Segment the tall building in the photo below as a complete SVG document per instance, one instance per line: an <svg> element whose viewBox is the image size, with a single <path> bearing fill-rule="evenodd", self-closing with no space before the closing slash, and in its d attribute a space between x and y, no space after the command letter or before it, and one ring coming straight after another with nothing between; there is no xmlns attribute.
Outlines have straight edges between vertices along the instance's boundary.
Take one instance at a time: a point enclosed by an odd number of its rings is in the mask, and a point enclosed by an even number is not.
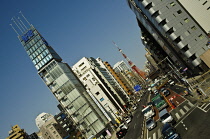
<svg viewBox="0 0 210 139"><path fill-rule="evenodd" d="M22 129L18 126L20 125L16 125L12 126L12 128L9 132L9 136L5 139L29 139L29 138L28 134L23 130L25 129Z"/></svg>
<svg viewBox="0 0 210 139"><path fill-rule="evenodd" d="M87 138L91 136L95 136L99 138L104 133L108 132L111 128L110 123L99 107L95 103L86 91L85 87L83 85L74 73L68 64L63 62L59 55L56 53L50 45L43 37L26 19L23 15L20 17L25 19L24 22L29 23L26 25L20 20L13 20L16 26L21 25L26 27L19 32L11 25L14 30L18 35L18 38L23 46L28 55L32 61L35 67L38 71L38 74L49 89L61 105L65 110L74 123L74 124L83 134ZM21 27L16 27L17 28Z"/></svg>
<svg viewBox="0 0 210 139"><path fill-rule="evenodd" d="M119 95L115 87L115 83L113 79L109 74L105 67L103 67L103 63L100 58L97 59L84 57L76 63L72 68L72 69L76 74L81 81L85 86L97 100L106 110L109 113L116 119L117 119L116 113L121 114L119 113L124 113L124 107L125 103L121 97Z"/></svg>
<svg viewBox="0 0 210 139"><path fill-rule="evenodd" d="M200 74L208 70L209 66L204 59L206 58L210 58L209 55L204 55L208 50L207 44L208 40L207 34L209 29L209 25L206 25L209 20L210 10L209 6L210 2L203 0L194 0L190 1L184 0L148 0L127 0L129 6L131 10L135 13L139 27L140 27L142 34L141 39L142 37L143 44L150 48L153 48L154 51L150 51L152 55L156 55L156 61L158 57L159 58L157 62L164 60L163 62L170 63L175 66L176 70L186 71L185 72L188 76L192 76ZM166 69L169 67L165 67Z"/></svg>

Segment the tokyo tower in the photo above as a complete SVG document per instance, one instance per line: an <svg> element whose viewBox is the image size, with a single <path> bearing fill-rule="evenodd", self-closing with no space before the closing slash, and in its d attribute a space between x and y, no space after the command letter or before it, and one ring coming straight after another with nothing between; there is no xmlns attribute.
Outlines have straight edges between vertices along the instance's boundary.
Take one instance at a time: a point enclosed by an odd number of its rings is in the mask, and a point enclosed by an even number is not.
<svg viewBox="0 0 210 139"><path fill-rule="evenodd" d="M146 78L146 72L141 71L128 57L124 54L122 50L118 47L114 41L113 42L116 47L117 47L119 52L121 53L128 63L132 70L145 80Z"/></svg>

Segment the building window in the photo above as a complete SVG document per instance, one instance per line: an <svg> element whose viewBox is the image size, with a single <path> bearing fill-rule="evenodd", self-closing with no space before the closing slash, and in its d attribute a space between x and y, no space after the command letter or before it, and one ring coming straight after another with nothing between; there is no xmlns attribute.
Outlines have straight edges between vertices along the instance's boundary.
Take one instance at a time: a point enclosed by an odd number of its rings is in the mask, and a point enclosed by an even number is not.
<svg viewBox="0 0 210 139"><path fill-rule="evenodd" d="M185 52L189 50L188 44L184 46L181 50L183 50Z"/></svg>
<svg viewBox="0 0 210 139"><path fill-rule="evenodd" d="M101 93L97 92L94 94L98 95Z"/></svg>
<svg viewBox="0 0 210 139"><path fill-rule="evenodd" d="M83 62L77 67L82 67L80 66L84 65L84 62Z"/></svg>
<svg viewBox="0 0 210 139"><path fill-rule="evenodd" d="M198 37L202 40L204 37L201 33Z"/></svg>
<svg viewBox="0 0 210 139"><path fill-rule="evenodd" d="M208 11L210 8L209 6L207 9Z"/></svg>
<svg viewBox="0 0 210 139"><path fill-rule="evenodd" d="M167 20L166 19L162 20L159 24L159 25L164 26L167 22Z"/></svg>
<svg viewBox="0 0 210 139"><path fill-rule="evenodd" d="M177 13L180 14L183 12L180 10L178 10Z"/></svg>
<svg viewBox="0 0 210 139"><path fill-rule="evenodd" d="M180 36L178 37L173 41L178 44L178 43L182 40Z"/></svg>
<svg viewBox="0 0 210 139"><path fill-rule="evenodd" d="M204 5L208 2L206 1L202 4Z"/></svg>
<svg viewBox="0 0 210 139"><path fill-rule="evenodd" d="M190 34L189 30L188 32L187 30L185 33L186 36L189 36Z"/></svg>
<svg viewBox="0 0 210 139"><path fill-rule="evenodd" d="M190 21L188 20L190 19L186 18L183 20L187 23Z"/></svg>
<svg viewBox="0 0 210 139"><path fill-rule="evenodd" d="M174 31L173 27L172 27L165 33L169 35L173 33Z"/></svg>
<svg viewBox="0 0 210 139"><path fill-rule="evenodd" d="M148 5L144 8L148 10L153 7L152 2L148 4Z"/></svg>
<svg viewBox="0 0 210 139"><path fill-rule="evenodd" d="M194 26L190 28L193 30L195 30L198 29Z"/></svg>
<svg viewBox="0 0 210 139"><path fill-rule="evenodd" d="M156 18L156 17L160 15L159 10L157 11L156 12L152 14L152 17Z"/></svg>
<svg viewBox="0 0 210 139"><path fill-rule="evenodd" d="M103 96L100 100L102 102L104 100Z"/></svg>
<svg viewBox="0 0 210 139"><path fill-rule="evenodd" d="M194 53L189 59L193 61L194 60L197 58Z"/></svg>
<svg viewBox="0 0 210 139"><path fill-rule="evenodd" d="M173 1L171 4L170 2L171 7L175 6L176 5Z"/></svg>

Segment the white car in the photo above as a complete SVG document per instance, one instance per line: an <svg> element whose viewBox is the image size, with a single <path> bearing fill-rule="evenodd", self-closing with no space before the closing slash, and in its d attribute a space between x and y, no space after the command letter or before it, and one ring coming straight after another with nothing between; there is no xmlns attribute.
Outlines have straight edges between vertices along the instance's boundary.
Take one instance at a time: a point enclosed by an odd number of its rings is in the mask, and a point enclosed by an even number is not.
<svg viewBox="0 0 210 139"><path fill-rule="evenodd" d="M121 129L128 129L128 126L126 124L122 123L119 127Z"/></svg>
<svg viewBox="0 0 210 139"><path fill-rule="evenodd" d="M136 110L137 108L138 107L134 105L132 108L134 109L132 110Z"/></svg>
<svg viewBox="0 0 210 139"><path fill-rule="evenodd" d="M153 117L155 114L155 112L152 105L149 105L143 109L142 112L146 118L147 119Z"/></svg>
<svg viewBox="0 0 210 139"><path fill-rule="evenodd" d="M126 117L128 118L125 118L125 121L128 125L131 121L131 118L130 117Z"/></svg>

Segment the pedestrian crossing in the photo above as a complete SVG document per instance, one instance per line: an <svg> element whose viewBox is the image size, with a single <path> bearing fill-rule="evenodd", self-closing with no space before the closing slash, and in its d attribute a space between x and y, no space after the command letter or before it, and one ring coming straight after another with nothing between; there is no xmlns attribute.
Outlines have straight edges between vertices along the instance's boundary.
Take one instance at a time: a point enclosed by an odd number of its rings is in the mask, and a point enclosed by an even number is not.
<svg viewBox="0 0 210 139"><path fill-rule="evenodd" d="M210 108L210 103L204 103L201 105L197 106L198 108L205 112L208 112Z"/></svg>
<svg viewBox="0 0 210 139"><path fill-rule="evenodd" d="M180 105L180 109L177 109L176 112L173 112L172 110L171 114L175 121L177 121L185 115L186 115L189 110L193 107L195 106L191 103L192 102L186 101L181 107ZM153 129L156 131L152 133L149 133L147 139L160 139L162 137L161 132L161 127L157 128L159 129ZM210 105L209 103L209 107L210 109Z"/></svg>

